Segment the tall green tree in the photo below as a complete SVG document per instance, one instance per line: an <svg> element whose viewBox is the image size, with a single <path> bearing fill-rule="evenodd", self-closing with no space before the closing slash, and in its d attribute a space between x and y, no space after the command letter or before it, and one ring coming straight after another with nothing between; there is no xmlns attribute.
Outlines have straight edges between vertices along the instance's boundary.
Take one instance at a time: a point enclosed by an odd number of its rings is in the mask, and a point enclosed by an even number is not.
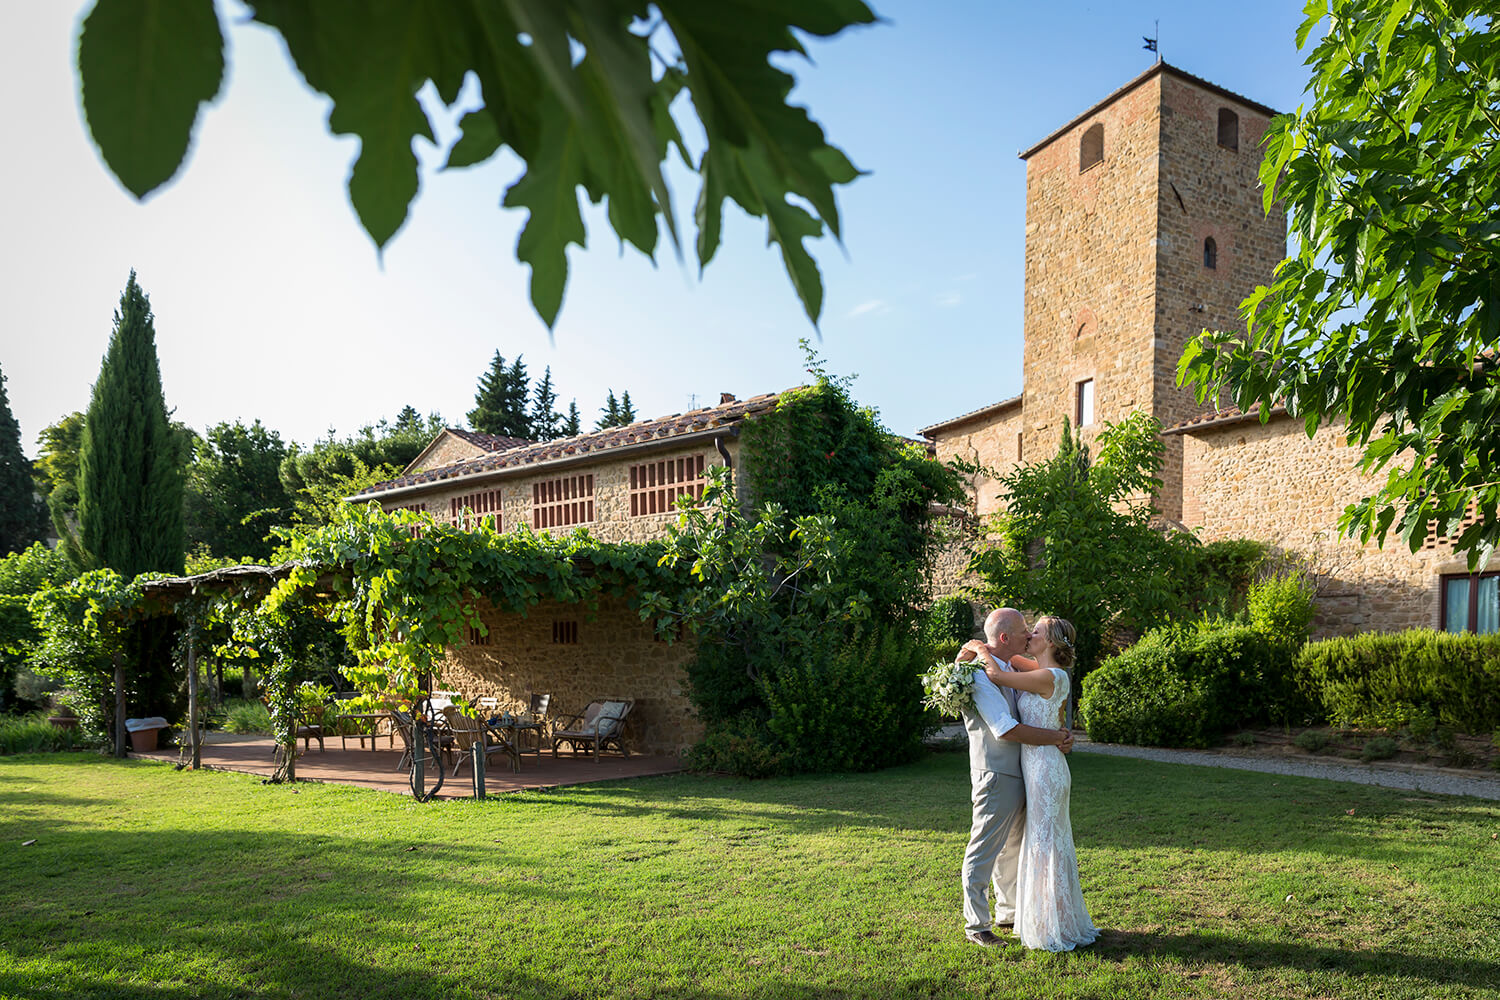
<svg viewBox="0 0 1500 1000"><path fill-rule="evenodd" d="M614 427L625 426L636 421L637 417L635 409L627 391L617 398L610 388L604 407L600 410L601 416L596 423L595 429L599 430Z"/></svg>
<svg viewBox="0 0 1500 1000"><path fill-rule="evenodd" d="M569 406L568 413L562 422L560 432L560 437L573 437L582 434L580 416L576 400L571 400Z"/></svg>
<svg viewBox="0 0 1500 1000"><path fill-rule="evenodd" d="M497 350L489 368L479 381L475 397L476 405L467 415L471 428L481 433L525 438L532 436L528 410L530 390L525 366L520 356L508 367Z"/></svg>
<svg viewBox="0 0 1500 1000"><path fill-rule="evenodd" d="M766 221L768 241L779 248L792 285L814 323L822 308L822 278L803 241L841 230L834 186L852 182L859 173L802 107L788 102L796 80L783 67L789 57L808 55L800 36L830 36L877 19L862 0L809 0L771 5L699 0L532 0L475 4L307 4L301 0L248 0L252 18L280 34L303 81L331 99L330 129L360 137L360 151L348 180L348 198L376 247L384 247L402 227L420 185L414 139L434 140L431 124L416 96L430 80L441 103L452 107L472 74L483 103L463 115L460 139L447 152L447 167L477 165L505 149L526 164L525 174L506 191L502 205L530 212L515 252L532 269L531 302L550 327L560 310L568 275L566 249L587 241L578 192L596 204L608 198L608 223L619 237L654 259L661 231L679 251L684 242L663 166L676 152L699 177L694 248L704 267L719 247L725 200ZM168 181L182 165L200 106L215 99L223 83L225 37L213 4L154 5L146 18L137 0L97 0L84 22L77 52L82 104L89 131L109 168L138 199ZM688 157L678 119L703 138L698 159ZM353 51L372 58L345 59Z"/></svg>
<svg viewBox="0 0 1500 1000"><path fill-rule="evenodd" d="M37 495L31 464L22 451L19 425L11 412L5 387L6 377L0 370L0 556L20 551L42 538L45 532L46 510Z"/></svg>
<svg viewBox="0 0 1500 1000"><path fill-rule="evenodd" d="M276 544L267 537L271 528L289 523L293 504L280 476L280 468L289 451L277 432L267 429L257 420L249 427L239 422L216 424L198 444L186 483L186 536L189 547L213 557L268 559Z"/></svg>
<svg viewBox="0 0 1500 1000"><path fill-rule="evenodd" d="M294 524L316 526L327 522L333 510L343 503L345 498L375 483L399 476L444 427L441 414L433 413L414 423L398 418L394 424L383 419L341 439L331 428L326 437L307 448L291 446L280 467L280 478L294 509Z"/></svg>
<svg viewBox="0 0 1500 1000"><path fill-rule="evenodd" d="M38 440L39 454L33 465L33 472L58 536L64 539L75 533L78 498L78 467L85 416L81 411L74 411L42 430Z"/></svg>
<svg viewBox="0 0 1500 1000"><path fill-rule="evenodd" d="M546 441L558 438L561 424L561 415L556 411L557 395L552 384L549 365L544 369L544 376L536 385L533 393L531 410L529 418L530 430L529 436L540 441Z"/></svg>
<svg viewBox="0 0 1500 1000"><path fill-rule="evenodd" d="M1279 199L1289 211L1294 254L1244 302L1245 331L1206 332L1188 346L1179 367L1179 380L1194 384L1201 400L1223 391L1246 411L1283 404L1312 433L1325 421L1346 420L1348 440L1363 449L1361 468L1380 477L1371 495L1346 508L1340 523L1349 534L1382 542L1392 530L1415 552L1434 526L1442 534L1456 532L1455 551L1468 551L1471 567L1484 563L1500 538L1500 261L1500 36L1493 4L1462 0L1310 0L1296 44L1320 35L1311 55L1310 101L1296 113L1276 118L1267 134L1261 176L1267 210ZM1469 511L1478 512L1478 521L1458 531Z"/></svg>
<svg viewBox="0 0 1500 1000"><path fill-rule="evenodd" d="M78 543L86 567L109 567L128 579L147 571L181 573L184 555L182 438L173 431L163 396L150 302L132 269L114 319L114 327L86 416L79 457Z"/></svg>

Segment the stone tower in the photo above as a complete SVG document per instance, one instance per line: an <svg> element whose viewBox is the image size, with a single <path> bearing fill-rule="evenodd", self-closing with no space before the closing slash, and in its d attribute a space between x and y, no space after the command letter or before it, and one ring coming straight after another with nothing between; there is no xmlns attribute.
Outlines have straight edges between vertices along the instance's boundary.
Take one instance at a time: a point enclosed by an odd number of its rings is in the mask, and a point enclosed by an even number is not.
<svg viewBox="0 0 1500 1000"><path fill-rule="evenodd" d="M1285 253L1286 221L1278 205L1267 215L1258 178L1262 137L1275 111L1162 62L1157 64L1019 156L1027 162L1024 322L1024 380L1018 447L1028 461L1054 452L1064 416L1081 423L1086 441L1107 421L1117 422L1136 409L1146 410L1168 427L1207 410L1175 384L1177 363L1186 342L1205 328L1243 329L1237 306L1259 284L1267 283ZM1158 507L1167 518L1182 519L1183 437L1168 436Z"/></svg>

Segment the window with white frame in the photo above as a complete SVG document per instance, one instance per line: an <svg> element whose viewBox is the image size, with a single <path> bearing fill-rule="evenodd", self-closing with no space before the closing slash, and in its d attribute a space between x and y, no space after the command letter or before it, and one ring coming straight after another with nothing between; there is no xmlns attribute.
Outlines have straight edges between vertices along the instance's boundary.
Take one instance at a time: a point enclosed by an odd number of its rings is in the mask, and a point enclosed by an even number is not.
<svg viewBox="0 0 1500 1000"><path fill-rule="evenodd" d="M1449 632L1467 632L1486 634L1500 632L1500 571L1487 573L1446 575L1441 577L1441 617L1443 630Z"/></svg>
<svg viewBox="0 0 1500 1000"><path fill-rule="evenodd" d="M1093 379L1087 379L1076 383L1075 423L1078 428L1094 423L1095 417L1095 384Z"/></svg>

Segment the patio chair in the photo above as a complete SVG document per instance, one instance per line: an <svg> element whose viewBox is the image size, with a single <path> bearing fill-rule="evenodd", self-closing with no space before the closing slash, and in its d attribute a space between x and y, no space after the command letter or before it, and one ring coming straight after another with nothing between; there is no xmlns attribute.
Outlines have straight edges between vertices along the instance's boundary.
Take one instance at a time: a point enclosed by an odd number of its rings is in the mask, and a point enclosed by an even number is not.
<svg viewBox="0 0 1500 1000"><path fill-rule="evenodd" d="M403 751L395 770L402 771L407 770L413 762L413 730L414 724L412 716L406 712L395 710L391 712L393 726L402 743ZM424 767L435 761L430 746L424 746L422 750L423 754Z"/></svg>
<svg viewBox="0 0 1500 1000"><path fill-rule="evenodd" d="M547 716L551 695L532 693L530 697L530 709L518 717L511 727L515 732L517 753L522 752L521 741L522 734L530 734L535 741L535 753L540 755L543 744L548 737L549 724Z"/></svg>
<svg viewBox="0 0 1500 1000"><path fill-rule="evenodd" d="M457 708L450 706L444 710L452 736L456 758L452 771L455 778L466 762L472 763L472 751L476 744L483 745L487 765L490 755L498 753L510 757L513 772L519 770L519 759L513 744L500 732L488 726L482 718L465 714Z"/></svg>
<svg viewBox="0 0 1500 1000"><path fill-rule="evenodd" d="M593 701L579 715L561 716L556 722L551 736L553 756L557 758L559 745L569 743L573 753L578 753L580 747L592 747L593 759L597 760L601 751L611 745L627 758L629 753L624 741L626 720L633 705L633 700Z"/></svg>

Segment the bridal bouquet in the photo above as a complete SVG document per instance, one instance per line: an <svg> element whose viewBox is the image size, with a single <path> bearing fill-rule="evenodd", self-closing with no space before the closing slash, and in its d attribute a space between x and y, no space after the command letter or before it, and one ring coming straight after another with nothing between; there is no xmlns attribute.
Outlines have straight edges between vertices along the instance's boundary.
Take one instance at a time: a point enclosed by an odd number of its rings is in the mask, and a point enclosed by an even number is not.
<svg viewBox="0 0 1500 1000"><path fill-rule="evenodd" d="M974 686L973 673L978 665L971 663L936 662L920 677L925 693L922 704L926 707L936 709L946 717L959 717L963 708L972 706Z"/></svg>

